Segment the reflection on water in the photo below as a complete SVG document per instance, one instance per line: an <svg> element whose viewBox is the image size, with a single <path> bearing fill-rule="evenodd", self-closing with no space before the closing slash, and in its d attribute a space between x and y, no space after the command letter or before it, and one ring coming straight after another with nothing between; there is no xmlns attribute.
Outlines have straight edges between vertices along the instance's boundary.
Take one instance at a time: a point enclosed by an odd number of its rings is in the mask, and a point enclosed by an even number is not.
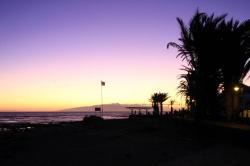
<svg viewBox="0 0 250 166"><path fill-rule="evenodd" d="M0 112L0 124L4 124L9 123L7 124L20 123L39 123L43 124L50 123L67 122L74 121L80 121L86 116L95 115L95 112ZM123 119L128 118L129 114L129 112L104 112L103 118L106 119Z"/></svg>

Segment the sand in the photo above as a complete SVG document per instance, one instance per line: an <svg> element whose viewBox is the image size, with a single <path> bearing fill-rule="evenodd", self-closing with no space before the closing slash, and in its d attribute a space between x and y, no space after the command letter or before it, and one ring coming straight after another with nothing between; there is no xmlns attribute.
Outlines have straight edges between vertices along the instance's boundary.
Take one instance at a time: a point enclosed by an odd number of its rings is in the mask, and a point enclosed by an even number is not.
<svg viewBox="0 0 250 166"><path fill-rule="evenodd" d="M166 165L175 166L189 165L196 166L196 165L231 166L249 165L250 161L250 132L246 130L235 129L208 124L198 124L191 121L166 119L142 119L124 120L106 120L102 122L88 124L81 122L67 123L44 125L23 125L23 130L17 130L20 126L12 126L10 131L4 131L0 132L0 160L1 166L68 166L76 166L80 165L89 166L112 165L119 166L132 165L141 166L162 166ZM33 127L25 130L26 126Z"/></svg>

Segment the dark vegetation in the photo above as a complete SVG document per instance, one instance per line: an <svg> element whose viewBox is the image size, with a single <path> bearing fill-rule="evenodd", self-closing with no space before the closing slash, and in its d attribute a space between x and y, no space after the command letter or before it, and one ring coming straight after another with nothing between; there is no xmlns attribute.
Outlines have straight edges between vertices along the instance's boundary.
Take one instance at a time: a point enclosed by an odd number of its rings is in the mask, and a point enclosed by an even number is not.
<svg viewBox="0 0 250 166"><path fill-rule="evenodd" d="M160 93L155 93L151 95L150 101L152 104L153 111L153 115L157 116L159 115L163 115L163 102L165 102L170 96L169 97L168 93L162 93L158 92ZM160 110L159 108L160 106Z"/></svg>
<svg viewBox="0 0 250 166"><path fill-rule="evenodd" d="M241 87L243 80L246 76L250 68L250 19L242 22L233 19L227 20L226 18L226 14L219 16L210 15L197 11L190 21L188 25L185 25L181 18L176 18L181 28L181 36L178 43L170 42L167 47L171 46L176 47L179 53L176 55L188 64L181 69L185 72L180 77L179 93L186 97L186 102L190 111L192 111L193 115L196 119L217 118L223 115L225 117L230 120L237 116L241 110L239 102L234 102L233 99L239 101L239 94L232 89L236 86Z"/></svg>
<svg viewBox="0 0 250 166"><path fill-rule="evenodd" d="M83 122L87 124L96 123L94 124L98 123L101 123L105 120L101 117L95 116L86 116L85 118L84 116Z"/></svg>

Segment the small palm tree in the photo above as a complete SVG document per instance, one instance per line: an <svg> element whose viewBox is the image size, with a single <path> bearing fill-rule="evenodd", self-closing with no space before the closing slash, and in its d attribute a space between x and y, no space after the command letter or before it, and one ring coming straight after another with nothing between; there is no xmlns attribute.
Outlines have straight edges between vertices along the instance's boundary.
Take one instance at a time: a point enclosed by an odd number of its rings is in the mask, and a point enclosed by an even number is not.
<svg viewBox="0 0 250 166"><path fill-rule="evenodd" d="M158 95L159 94L156 93L152 94L150 99L149 99L152 104L153 112L154 115L159 115L159 111L158 100Z"/></svg>
<svg viewBox="0 0 250 166"><path fill-rule="evenodd" d="M160 105L160 110L162 116L163 114L163 102L164 102L171 96L168 96L168 93L160 93L159 91L158 96L158 101Z"/></svg>

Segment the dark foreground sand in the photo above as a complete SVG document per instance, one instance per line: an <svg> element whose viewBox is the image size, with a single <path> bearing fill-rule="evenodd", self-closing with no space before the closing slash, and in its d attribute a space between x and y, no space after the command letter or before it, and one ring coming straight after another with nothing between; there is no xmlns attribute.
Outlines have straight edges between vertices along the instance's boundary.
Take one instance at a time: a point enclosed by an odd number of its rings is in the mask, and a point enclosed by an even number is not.
<svg viewBox="0 0 250 166"><path fill-rule="evenodd" d="M138 166L206 166L210 165L217 166L237 166L250 165L250 131L245 130L233 129L211 125L197 124L190 122L180 120L138 119L132 120L109 120L95 124L85 124L82 122L70 123L66 123L55 125L34 125L31 130L0 132L0 165L3 166L66 166L81 165L85 166L104 165L117 166L121 165Z"/></svg>

